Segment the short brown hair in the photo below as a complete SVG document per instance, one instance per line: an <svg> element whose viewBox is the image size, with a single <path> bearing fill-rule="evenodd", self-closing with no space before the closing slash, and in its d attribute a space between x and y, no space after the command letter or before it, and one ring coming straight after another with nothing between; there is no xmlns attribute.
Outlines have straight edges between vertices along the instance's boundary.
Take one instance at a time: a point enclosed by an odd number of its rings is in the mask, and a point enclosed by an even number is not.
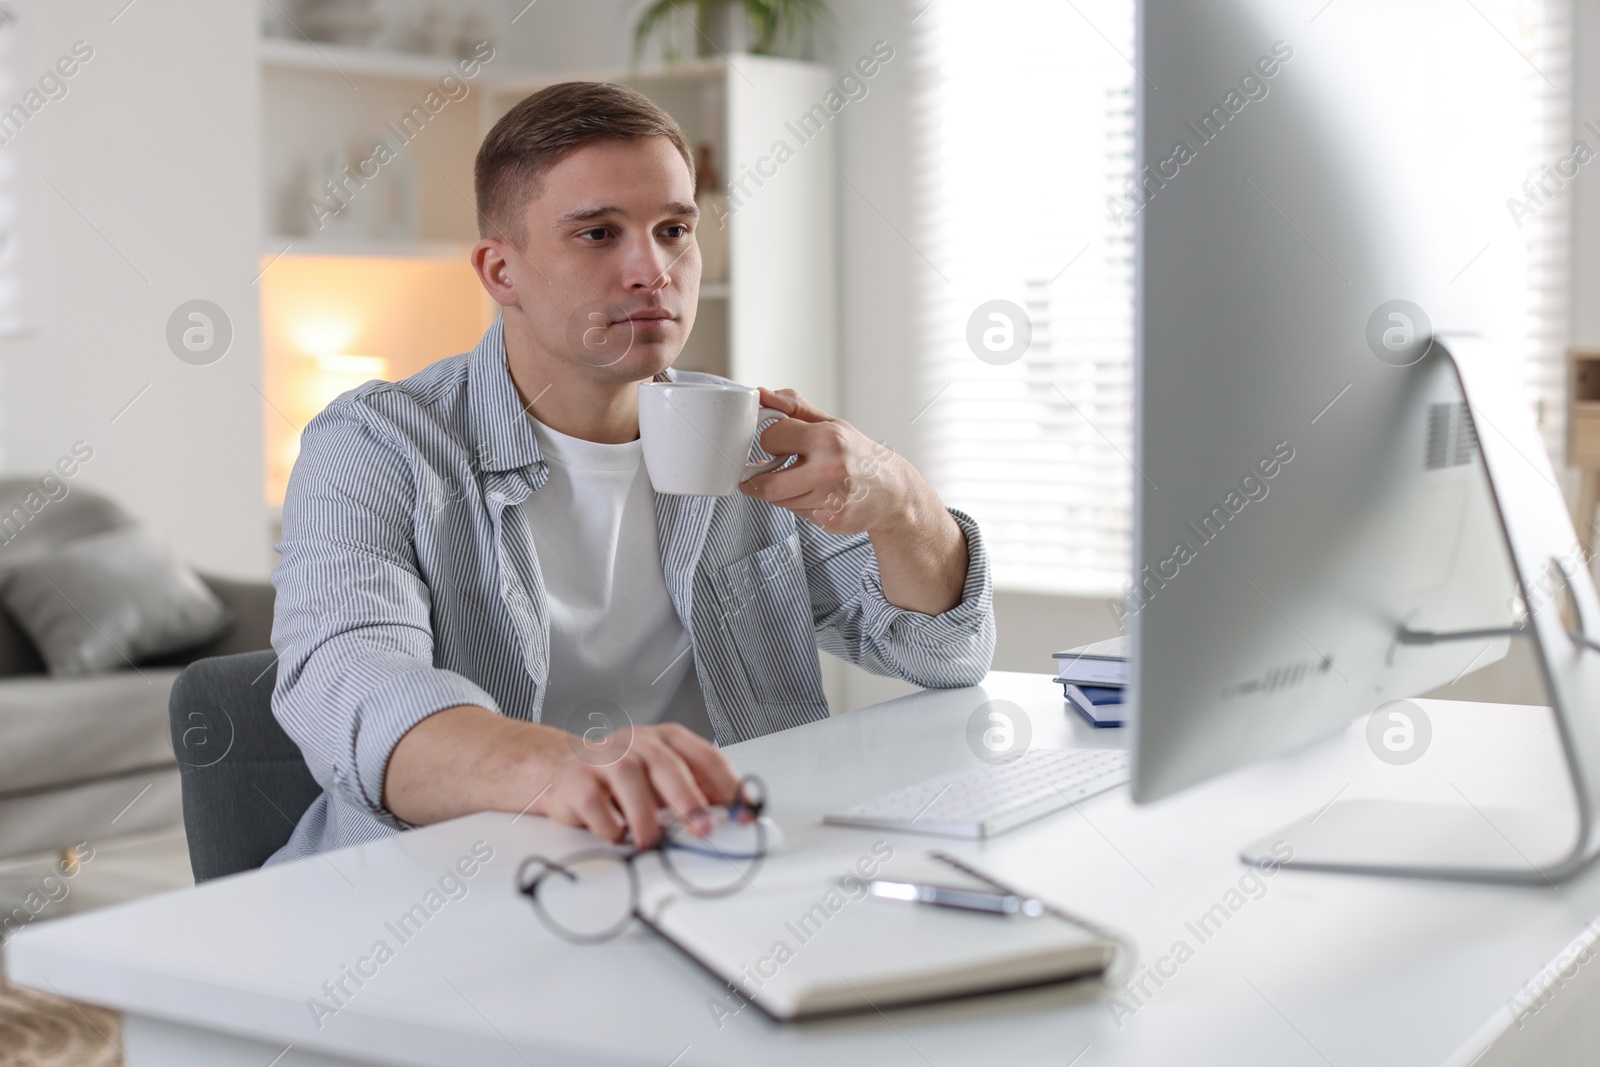
<svg viewBox="0 0 1600 1067"><path fill-rule="evenodd" d="M632 140L658 136L666 137L681 154L693 179L696 168L682 131L672 116L644 94L619 84L575 80L550 86L522 100L496 122L481 146L475 161L475 189L481 237L514 235L517 242L522 240L517 212L537 190L539 179L562 158L583 145L604 140Z"/></svg>

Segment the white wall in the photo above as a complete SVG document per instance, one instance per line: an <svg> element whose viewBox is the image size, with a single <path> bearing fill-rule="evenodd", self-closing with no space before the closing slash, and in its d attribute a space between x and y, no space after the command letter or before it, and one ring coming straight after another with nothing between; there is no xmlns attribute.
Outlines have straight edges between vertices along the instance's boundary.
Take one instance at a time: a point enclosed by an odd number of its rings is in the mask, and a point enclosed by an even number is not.
<svg viewBox="0 0 1600 1067"><path fill-rule="evenodd" d="M68 82L69 94L42 107L0 155L25 168L22 196L33 241L25 253L35 311L32 335L0 341L0 468L9 473L40 473L81 438L96 450L78 479L110 492L157 528L178 552L203 569L245 575L266 573L268 550L263 500L258 310L257 77L254 61L255 16L247 5L206 0L96 0L13 0L28 24L31 53L21 59L21 80L0 90L0 108L9 107L74 41L86 41L94 55ZM231 317L234 338L228 355L210 367L188 366L168 351L167 318L181 304L197 297L214 301Z"/></svg>

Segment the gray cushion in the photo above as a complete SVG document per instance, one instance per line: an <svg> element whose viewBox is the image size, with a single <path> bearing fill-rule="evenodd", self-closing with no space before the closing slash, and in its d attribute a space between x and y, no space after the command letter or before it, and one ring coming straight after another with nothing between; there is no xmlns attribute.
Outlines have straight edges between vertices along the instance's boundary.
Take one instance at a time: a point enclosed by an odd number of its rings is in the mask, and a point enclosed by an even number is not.
<svg viewBox="0 0 1600 1067"><path fill-rule="evenodd" d="M65 682L41 676L0 680L0 793L0 797L152 767L169 766L175 762L168 729L168 700L177 669L146 668Z"/></svg>
<svg viewBox="0 0 1600 1067"><path fill-rule="evenodd" d="M0 575L0 600L38 649L53 676L77 676L127 668L139 661L203 643L218 636L231 622L221 602L192 570L181 564L144 529L132 525L72 540L47 556L15 565Z"/></svg>
<svg viewBox="0 0 1600 1067"><path fill-rule="evenodd" d="M37 478L0 477L0 574L12 566L46 555L58 545L73 538L131 524L135 519L115 502L77 483L78 463L64 456L60 468ZM0 610L0 676L43 672L46 668L33 644L9 616Z"/></svg>
<svg viewBox="0 0 1600 1067"><path fill-rule="evenodd" d="M0 573L17 564L50 554L56 546L75 538L133 524L134 518L118 504L69 478L57 477L53 472L38 478L0 478Z"/></svg>
<svg viewBox="0 0 1600 1067"><path fill-rule="evenodd" d="M271 635L274 616L275 589L268 582L225 578L202 573L201 578L218 597L234 620L234 624L219 637L210 643L155 661L159 665L185 665L199 659L272 648Z"/></svg>

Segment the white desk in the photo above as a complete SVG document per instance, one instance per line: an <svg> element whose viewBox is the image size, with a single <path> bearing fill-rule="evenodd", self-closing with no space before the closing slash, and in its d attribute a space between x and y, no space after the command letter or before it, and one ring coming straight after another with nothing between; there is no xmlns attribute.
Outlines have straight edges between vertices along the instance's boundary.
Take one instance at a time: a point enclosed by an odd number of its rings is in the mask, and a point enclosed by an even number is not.
<svg viewBox="0 0 1600 1067"><path fill-rule="evenodd" d="M1541 711L1460 704L1435 718L1429 753L1409 768L1381 764L1356 730L1146 809L1132 806L1124 788L980 846L955 846L985 867L1133 936L1143 964L1158 962L1180 938L1194 950L1130 1016L1114 1020L1107 986L1092 982L797 1026L775 1025L751 1006L719 1027L709 1005L724 989L704 972L641 929L600 947L574 947L548 936L511 885L522 856L579 846L587 836L533 817L486 813L296 864L25 929L7 950L12 981L125 1010L128 1061L135 1067L305 1067L313 1065L779 1064L1321 1065L1468 1065L1501 1030L1506 1032L1476 1064L1594 1062L1600 1045L1600 961L1586 964L1519 1030L1506 1003L1600 915L1600 867L1556 889L1465 886L1280 871L1203 943L1186 927L1241 884L1240 846L1331 799L1390 791L1517 807L1553 801L1554 735ZM765 776L791 852L827 848L849 863L883 834L821 827L824 808L975 763L965 741L968 716L985 699L1011 699L1029 711L1036 747L1123 744L1121 731L1094 731L1065 713L1058 689L1043 676L995 673L982 688L923 693L732 748L735 764ZM481 839L495 850L462 899L446 903L376 972L319 1031L306 1002L383 939L398 944L388 927ZM889 838L898 852L948 843L906 835Z"/></svg>

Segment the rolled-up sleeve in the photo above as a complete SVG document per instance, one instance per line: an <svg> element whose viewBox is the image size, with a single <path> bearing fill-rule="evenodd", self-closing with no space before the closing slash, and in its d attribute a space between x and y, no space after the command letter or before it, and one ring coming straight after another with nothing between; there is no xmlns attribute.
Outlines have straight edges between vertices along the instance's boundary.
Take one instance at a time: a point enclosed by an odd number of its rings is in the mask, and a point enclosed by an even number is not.
<svg viewBox="0 0 1600 1067"><path fill-rule="evenodd" d="M828 534L808 523L798 523L818 646L871 672L901 679L926 688L950 688L980 683L990 669L996 638L990 566L979 527L971 517L954 508L947 509L965 535L968 563L961 601L935 616L898 607L885 598L878 562L867 535L842 536Z"/></svg>
<svg viewBox="0 0 1600 1067"><path fill-rule="evenodd" d="M426 716L455 705L477 705L500 711L488 693L463 675L435 667L429 591L419 571L411 540L416 486L403 446L388 438L359 404L341 398L307 426L284 504L280 564L272 576L277 595L272 642L279 659L273 714L301 750L314 777L330 793L398 829L407 826L382 807L383 783L389 757L401 738Z"/></svg>

